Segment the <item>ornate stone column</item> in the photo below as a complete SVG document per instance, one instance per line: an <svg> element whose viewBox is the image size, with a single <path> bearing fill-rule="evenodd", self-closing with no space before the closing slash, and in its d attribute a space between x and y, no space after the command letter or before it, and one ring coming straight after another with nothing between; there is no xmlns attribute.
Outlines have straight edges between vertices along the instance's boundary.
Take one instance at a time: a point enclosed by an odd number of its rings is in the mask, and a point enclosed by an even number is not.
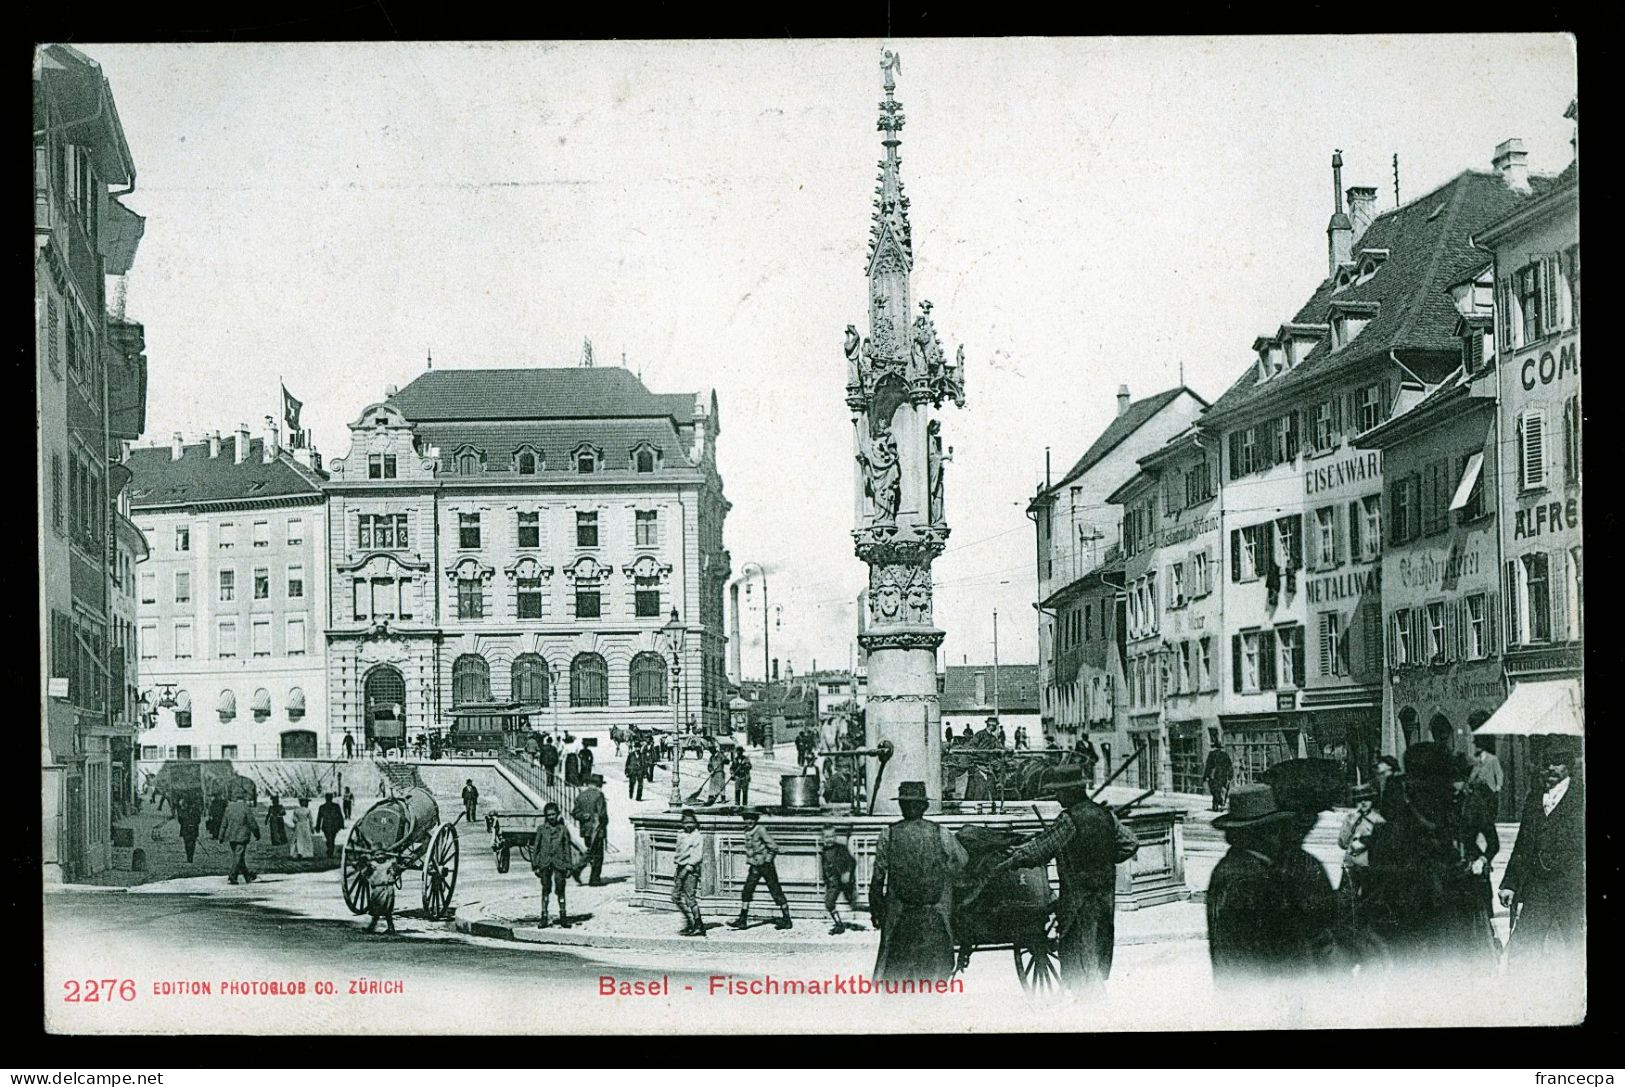
<svg viewBox="0 0 1625 1087"><path fill-rule="evenodd" d="M884 99L880 104L879 130L884 134L868 268L870 337L863 339L852 324L846 330L847 404L852 411L856 469L854 551L869 567L867 630L858 639L868 655L867 744L890 741L895 751L876 790L876 763L868 764L869 785L878 813L896 813L896 788L901 781L924 781L933 803L941 802L941 734L936 652L946 633L934 625L931 564L944 550L949 531L943 509L943 453L940 425L933 415L947 399L963 407L963 347L955 363L947 362L925 300L910 324L911 237L897 154L904 117L893 96L898 58L888 51L882 60Z"/></svg>

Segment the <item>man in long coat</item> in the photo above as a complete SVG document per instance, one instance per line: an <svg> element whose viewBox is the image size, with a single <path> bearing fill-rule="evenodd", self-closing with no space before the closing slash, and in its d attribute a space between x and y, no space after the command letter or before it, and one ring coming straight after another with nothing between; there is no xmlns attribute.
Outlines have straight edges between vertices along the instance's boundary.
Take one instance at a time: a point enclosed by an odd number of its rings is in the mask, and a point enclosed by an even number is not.
<svg viewBox="0 0 1625 1087"><path fill-rule="evenodd" d="M999 863L998 869L1042 867L1055 858L1060 881L1060 896L1056 911L1062 981L1074 993L1110 977L1115 941L1115 866L1131 859L1140 848L1136 836L1109 808L1092 800L1080 765L1073 776L1052 789L1064 809L1053 824Z"/></svg>
<svg viewBox="0 0 1625 1087"><path fill-rule="evenodd" d="M539 757L545 773L546 783L549 787L555 784L556 773L560 758L559 748L553 741L551 735L544 735Z"/></svg>
<svg viewBox="0 0 1625 1087"><path fill-rule="evenodd" d="M605 847L607 840L607 800L601 789L603 778L595 773L586 779L586 784L577 795L572 807L572 816L576 821L587 850L587 857L591 867L590 882L592 886L600 886ZM579 882L579 870L576 875Z"/></svg>
<svg viewBox="0 0 1625 1087"><path fill-rule="evenodd" d="M1540 962L1544 954L1571 954L1584 948L1586 920L1585 884L1584 785L1574 773L1580 760L1580 741L1566 737L1547 737L1545 792L1529 794L1511 857L1501 883L1500 903L1517 911L1508 951L1509 966L1521 968Z"/></svg>
<svg viewBox="0 0 1625 1087"><path fill-rule="evenodd" d="M901 782L896 798L904 818L880 830L869 892L870 912L881 934L874 974L875 980L948 979L953 971L955 959L951 916L954 879L969 860L966 852L948 829L923 818L930 805L924 781Z"/></svg>
<svg viewBox="0 0 1625 1087"><path fill-rule="evenodd" d="M1233 759L1220 743L1216 730L1210 730L1212 745L1204 767L1204 780L1210 791L1212 798L1211 811L1222 811L1226 805L1233 780Z"/></svg>
<svg viewBox="0 0 1625 1087"><path fill-rule="evenodd" d="M1222 984L1283 976L1305 967L1308 954L1283 924L1288 912L1286 883L1279 863L1288 846L1287 829L1292 814L1278 807L1273 790L1266 784L1240 786L1232 793L1228 812L1214 820L1214 828L1224 832L1230 848L1212 872L1207 893L1206 912L1210 958L1215 982Z"/></svg>

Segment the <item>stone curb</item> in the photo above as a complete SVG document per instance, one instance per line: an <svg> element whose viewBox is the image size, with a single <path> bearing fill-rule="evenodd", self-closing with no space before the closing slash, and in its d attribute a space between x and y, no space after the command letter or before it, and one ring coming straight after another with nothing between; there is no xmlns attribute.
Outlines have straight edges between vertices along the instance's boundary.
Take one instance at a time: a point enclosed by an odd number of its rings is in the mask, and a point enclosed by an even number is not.
<svg viewBox="0 0 1625 1087"><path fill-rule="evenodd" d="M690 952L698 948L763 952L829 952L841 949L834 936L818 940L786 940L756 941L747 936L734 934L702 940L674 935L649 936L610 932L594 932L518 926L503 918L472 916L447 922L448 926L463 934L540 945L626 950ZM1138 946L1206 940L1205 928L1188 927L1153 933L1118 933L1117 946ZM873 947L873 930L866 930L845 946L852 947Z"/></svg>

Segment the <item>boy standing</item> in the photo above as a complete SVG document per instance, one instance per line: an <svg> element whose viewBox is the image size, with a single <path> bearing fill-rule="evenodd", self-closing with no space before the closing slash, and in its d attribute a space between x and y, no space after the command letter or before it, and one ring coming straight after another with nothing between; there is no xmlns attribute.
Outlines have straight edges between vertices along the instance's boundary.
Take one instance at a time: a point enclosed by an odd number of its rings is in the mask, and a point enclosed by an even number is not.
<svg viewBox="0 0 1625 1087"><path fill-rule="evenodd" d="M855 896L855 882L856 862L850 850L850 831L832 826L823 830L821 848L821 865L825 891L825 905L833 923L830 935L840 935L850 926L841 920L838 910L838 902L843 895L853 912L857 911Z"/></svg>
<svg viewBox="0 0 1625 1087"><path fill-rule="evenodd" d="M742 929L747 928L749 908L757 885L765 880L773 900L780 910L781 918L773 923L780 930L792 928L787 902L776 869L775 859L779 849L775 841L761 825L759 812L748 809L740 814L747 827L744 844L749 870L743 887L741 911L737 919L729 924L729 928Z"/></svg>
<svg viewBox="0 0 1625 1087"><path fill-rule="evenodd" d="M676 837L676 847L674 859L675 871L672 899L684 916L685 926L679 935L688 936L706 936L706 930L698 905L697 897L704 851L704 836L700 831L695 811L685 808L681 814L681 828Z"/></svg>

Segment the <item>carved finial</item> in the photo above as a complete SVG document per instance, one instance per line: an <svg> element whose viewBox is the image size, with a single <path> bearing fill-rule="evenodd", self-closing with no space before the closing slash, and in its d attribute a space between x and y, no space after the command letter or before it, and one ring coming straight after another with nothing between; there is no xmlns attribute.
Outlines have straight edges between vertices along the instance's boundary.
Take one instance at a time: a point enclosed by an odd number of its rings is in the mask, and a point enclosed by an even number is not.
<svg viewBox="0 0 1625 1087"><path fill-rule="evenodd" d="M885 50L880 63L883 74L883 88L890 95L895 89L894 72L900 74L900 56L891 50Z"/></svg>

